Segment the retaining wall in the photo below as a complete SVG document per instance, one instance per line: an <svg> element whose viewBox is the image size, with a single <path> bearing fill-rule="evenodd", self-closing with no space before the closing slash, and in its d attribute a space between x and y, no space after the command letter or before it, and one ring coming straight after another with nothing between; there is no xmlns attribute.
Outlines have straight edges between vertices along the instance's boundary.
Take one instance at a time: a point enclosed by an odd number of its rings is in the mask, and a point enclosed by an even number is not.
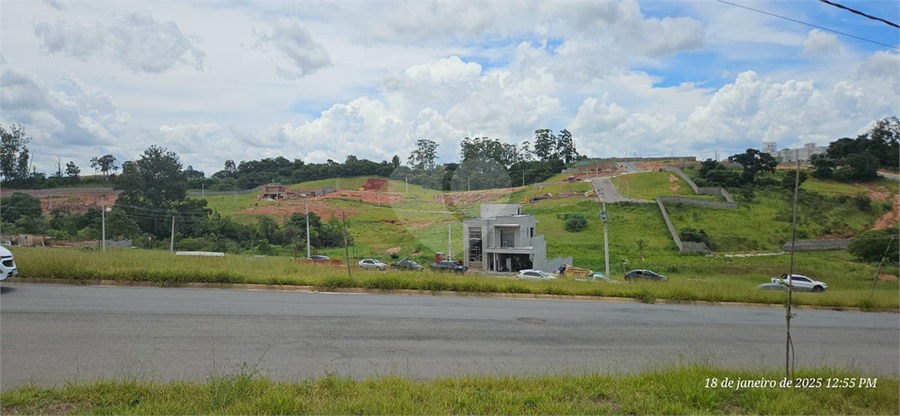
<svg viewBox="0 0 900 416"><path fill-rule="evenodd" d="M794 249L796 251L831 251L846 250L852 240L853 239L836 239L834 240L806 240L796 241ZM783 247L783 251L787 252L791 252L791 243L787 242Z"/></svg>

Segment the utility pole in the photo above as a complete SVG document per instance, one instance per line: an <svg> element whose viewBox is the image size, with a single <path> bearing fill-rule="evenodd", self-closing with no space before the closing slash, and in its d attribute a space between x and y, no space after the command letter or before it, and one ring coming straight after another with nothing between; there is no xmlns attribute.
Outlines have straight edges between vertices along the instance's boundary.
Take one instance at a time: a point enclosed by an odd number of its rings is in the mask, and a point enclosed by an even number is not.
<svg viewBox="0 0 900 416"><path fill-rule="evenodd" d="M174 252L174 248L175 228L175 216L173 211L172 225L171 232L170 248L170 252Z"/></svg>
<svg viewBox="0 0 900 416"><path fill-rule="evenodd" d="M311 256L310 249L310 238L309 219L308 198L308 194L302 194L305 200L306 214L306 239L307 257L308 260Z"/></svg>
<svg viewBox="0 0 900 416"><path fill-rule="evenodd" d="M345 256L347 264L348 272L348 278L352 277L350 259L349 254L348 241L346 227L346 216L342 210L341 214L342 216L343 234L345 249Z"/></svg>
<svg viewBox="0 0 900 416"><path fill-rule="evenodd" d="M408 175L405 179L406 186L406 190L405 193L408 193Z"/></svg>
<svg viewBox="0 0 900 416"><path fill-rule="evenodd" d="M605 267L606 277L609 277L610 269L609 262L608 232L607 225L609 219L609 215L606 210L605 201L602 204L602 210L599 215L599 219L603 221L604 227L604 238L605 260Z"/></svg>
<svg viewBox="0 0 900 416"><path fill-rule="evenodd" d="M101 217L102 231L101 238L102 236L102 241L101 248L102 246L102 251L106 251L106 244L105 221L105 213L106 209L105 204L105 197L101 197L102 203Z"/></svg>
<svg viewBox="0 0 900 416"><path fill-rule="evenodd" d="M790 332L790 322L792 318L792 282L794 263L794 257L796 237L797 214L797 210L799 186L800 164L798 155L799 149L794 153L797 154L796 161L795 191L794 195L793 208L792 235L790 260L787 289L788 293L788 299L786 309L786 359L785 364L786 378L792 378L791 366L792 362L790 353L792 348L792 340Z"/></svg>
<svg viewBox="0 0 900 416"><path fill-rule="evenodd" d="M448 260L452 260L452 225L448 223Z"/></svg>

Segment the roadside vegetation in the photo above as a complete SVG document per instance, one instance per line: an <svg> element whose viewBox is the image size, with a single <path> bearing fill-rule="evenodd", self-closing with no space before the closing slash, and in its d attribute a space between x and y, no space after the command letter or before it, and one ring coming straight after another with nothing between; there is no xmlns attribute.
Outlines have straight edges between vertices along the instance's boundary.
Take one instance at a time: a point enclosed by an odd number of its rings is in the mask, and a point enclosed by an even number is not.
<svg viewBox="0 0 900 416"><path fill-rule="evenodd" d="M756 290L757 285L786 272L788 256L731 258L713 258L702 256L646 256L643 266L669 276L670 282L627 282L612 284L600 281L578 281L573 275L554 281L517 280L510 276L472 274L460 275L429 272L371 271L353 268L349 277L346 266L330 266L298 263L287 257L228 256L223 258L176 256L168 252L120 249L87 252L68 248L14 248L17 264L24 279L64 279L74 282L90 283L102 280L123 282L147 282L160 286L181 286L189 283L224 284L261 284L277 288L281 286L305 286L320 290L355 288L379 290L410 290L430 294L438 292L493 293L633 298L645 303L668 302L743 302L765 304L780 304L785 302L786 293ZM835 308L860 308L867 311L898 311L898 281L878 282L874 291L872 286L876 265L853 263L849 255L842 252L798 253L796 273L808 274L828 283L829 291L822 293L794 293L794 305L811 305ZM622 270L641 267L640 263L626 266L611 264L611 275L621 281Z"/></svg>
<svg viewBox="0 0 900 416"><path fill-rule="evenodd" d="M695 365L650 370L639 375L617 374L550 375L541 377L471 377L416 381L397 376L360 380L331 373L319 378L287 383L261 377L259 369L243 366L236 375L211 375L206 383L184 382L163 383L139 378L67 383L62 387L47 388L26 384L0 394L2 414L161 414L511 414L648 414L827 414L898 415L897 391L900 386L896 378L877 378L873 388L824 388L827 380L871 379L864 375L826 368L796 371L795 378L822 379L822 388L706 388L710 380L783 380L783 374L773 371L729 370Z"/></svg>

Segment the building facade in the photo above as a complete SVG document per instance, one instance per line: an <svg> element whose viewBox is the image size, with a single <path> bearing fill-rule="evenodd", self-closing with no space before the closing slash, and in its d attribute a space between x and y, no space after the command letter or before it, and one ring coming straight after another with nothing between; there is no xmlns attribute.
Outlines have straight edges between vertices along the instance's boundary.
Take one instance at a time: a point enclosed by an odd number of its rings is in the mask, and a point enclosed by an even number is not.
<svg viewBox="0 0 900 416"><path fill-rule="evenodd" d="M520 204L481 204L481 218L465 220L463 225L464 241L464 264L474 270L505 272L515 272L525 269L538 269L546 271L554 271L564 264L572 264L571 257L548 260L546 253L546 243L542 235L536 235L536 219L534 215L522 215Z"/></svg>

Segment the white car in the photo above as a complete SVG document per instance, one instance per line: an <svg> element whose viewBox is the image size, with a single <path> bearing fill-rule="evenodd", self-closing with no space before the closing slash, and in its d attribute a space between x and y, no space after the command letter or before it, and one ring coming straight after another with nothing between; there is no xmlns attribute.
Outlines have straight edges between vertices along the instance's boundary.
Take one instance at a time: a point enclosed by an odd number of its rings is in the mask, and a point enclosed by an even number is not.
<svg viewBox="0 0 900 416"><path fill-rule="evenodd" d="M777 283L785 286L789 286L794 290L803 291L822 292L827 290L827 284L823 282L814 280L806 276L795 274L791 275L785 274L779 278L774 276L771 280L772 283Z"/></svg>
<svg viewBox="0 0 900 416"><path fill-rule="evenodd" d="M519 271L517 278L520 279L537 279L552 280L556 280L556 277L549 274L543 271L535 269L527 269Z"/></svg>
<svg viewBox="0 0 900 416"><path fill-rule="evenodd" d="M386 270L388 266L386 264L374 259L364 259L358 262L358 266L365 269L376 270Z"/></svg>
<svg viewBox="0 0 900 416"><path fill-rule="evenodd" d="M13 255L11 251L4 247L0 246L0 281L5 280L9 278L17 275L17 267L14 260Z"/></svg>

